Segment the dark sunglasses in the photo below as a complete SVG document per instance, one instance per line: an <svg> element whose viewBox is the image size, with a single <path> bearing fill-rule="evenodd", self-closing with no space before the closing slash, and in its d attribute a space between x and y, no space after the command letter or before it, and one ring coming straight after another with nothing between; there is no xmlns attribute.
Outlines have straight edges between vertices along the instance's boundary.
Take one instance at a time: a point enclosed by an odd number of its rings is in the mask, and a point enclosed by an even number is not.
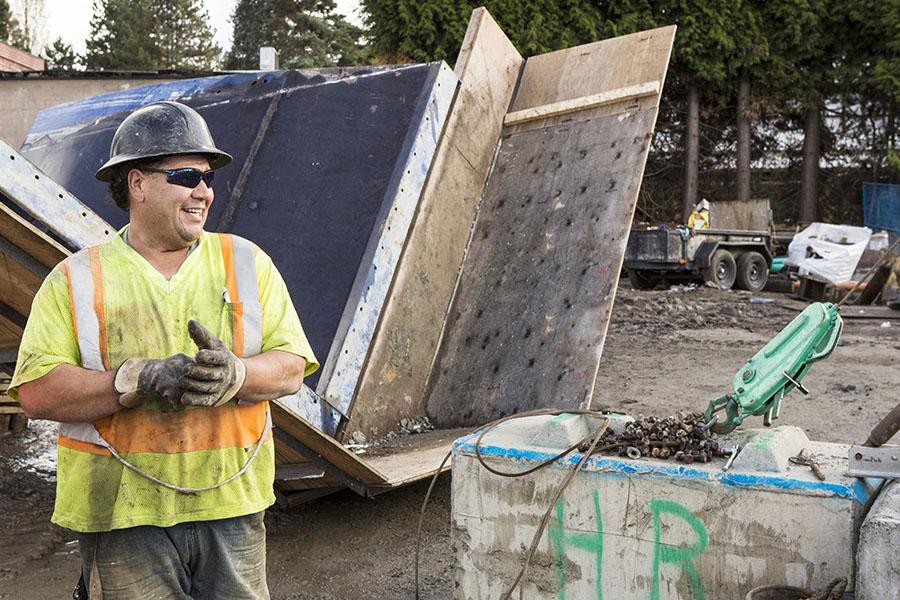
<svg viewBox="0 0 900 600"><path fill-rule="evenodd" d="M160 169L145 167L139 167L139 171L146 172L162 173L166 174L166 180L168 183L192 189L197 187L202 180L206 183L207 187L211 187L214 177L215 171L211 170L204 172L195 168L169 169Z"/></svg>

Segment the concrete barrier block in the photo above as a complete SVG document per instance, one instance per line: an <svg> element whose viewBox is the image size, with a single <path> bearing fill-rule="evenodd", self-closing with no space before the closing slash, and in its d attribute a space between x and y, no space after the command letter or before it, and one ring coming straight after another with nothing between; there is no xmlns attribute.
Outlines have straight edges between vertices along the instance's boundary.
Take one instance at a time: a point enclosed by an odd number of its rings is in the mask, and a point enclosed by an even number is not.
<svg viewBox="0 0 900 600"><path fill-rule="evenodd" d="M581 415L568 413L551 418L531 441L532 446L564 449L577 443L583 439L590 433L585 418Z"/></svg>
<svg viewBox="0 0 900 600"><path fill-rule="evenodd" d="M796 456L809 444L809 440L804 431L796 426L782 426L769 429L759 429L743 431L744 440L739 443L741 450L734 462L734 468L739 469L764 472L784 472L788 469L790 457Z"/></svg>
<svg viewBox="0 0 900 600"><path fill-rule="evenodd" d="M845 476L847 446L810 442L804 446L819 459L827 481L819 481L807 466L789 465L784 471L739 469L722 472L724 460L692 465L652 459L630 460L607 456L591 456L553 509L524 583L524 597L531 599L594 598L684 600L743 598L749 590L761 585L783 584L820 589L838 575L853 577L855 552L852 541L861 521L861 508L871 491L862 481ZM540 522L554 498L560 482L582 457L577 452L531 475L515 479L498 477L485 470L474 457L475 435L458 441L453 455L452 536L455 549L456 600L492 600L501 597L515 579ZM492 467L507 471L522 471L552 457L558 450L531 445L546 420L535 424L526 419L505 424L482 440L481 454ZM786 443L784 454L798 454Z"/></svg>
<svg viewBox="0 0 900 600"><path fill-rule="evenodd" d="M900 486L895 482L888 485L875 502L861 527L857 557L857 571L856 600L882 600L888 598L900 598L900 564L897 560L897 550L900 546Z"/></svg>

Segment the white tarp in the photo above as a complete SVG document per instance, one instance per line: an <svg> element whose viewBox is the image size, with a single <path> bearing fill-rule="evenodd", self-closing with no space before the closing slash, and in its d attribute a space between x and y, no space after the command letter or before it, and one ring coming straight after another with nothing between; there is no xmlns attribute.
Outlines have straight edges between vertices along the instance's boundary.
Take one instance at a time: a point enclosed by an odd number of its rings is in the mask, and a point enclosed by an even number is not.
<svg viewBox="0 0 900 600"><path fill-rule="evenodd" d="M785 263L799 267L800 274L809 274L820 277L833 283L842 283L850 281L859 260L866 248L872 233L870 228L812 222L810 226L795 235L788 248L788 256Z"/></svg>

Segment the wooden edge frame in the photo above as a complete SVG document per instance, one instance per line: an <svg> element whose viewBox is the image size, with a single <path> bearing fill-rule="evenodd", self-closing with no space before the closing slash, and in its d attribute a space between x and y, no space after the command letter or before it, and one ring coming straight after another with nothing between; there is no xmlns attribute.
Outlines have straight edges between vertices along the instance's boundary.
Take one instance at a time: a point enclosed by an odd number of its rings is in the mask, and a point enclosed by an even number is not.
<svg viewBox="0 0 900 600"><path fill-rule="evenodd" d="M304 448L295 447L303 456L331 475L335 475L333 469L328 469L316 459L323 459L338 469L342 473L365 485L383 485L388 483L388 478L368 465L334 439L319 430L297 414L277 401L272 401L270 405L277 436L279 429L304 446ZM305 448L312 450L316 454L312 455ZM280 441L290 442L284 439Z"/></svg>
<svg viewBox="0 0 900 600"><path fill-rule="evenodd" d="M508 126L527 122L543 118L563 115L575 112L649 96L657 95L660 91L660 85L658 81L644 83L554 103L538 107L521 110L507 114L504 120L504 125Z"/></svg>

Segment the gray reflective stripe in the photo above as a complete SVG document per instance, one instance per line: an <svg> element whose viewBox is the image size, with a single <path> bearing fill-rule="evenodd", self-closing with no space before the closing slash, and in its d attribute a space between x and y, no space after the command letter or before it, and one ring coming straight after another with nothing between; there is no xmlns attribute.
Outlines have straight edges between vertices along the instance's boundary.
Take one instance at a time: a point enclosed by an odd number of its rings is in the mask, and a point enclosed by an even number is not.
<svg viewBox="0 0 900 600"><path fill-rule="evenodd" d="M84 368L100 371L104 371L99 345L99 325L94 306L94 286L88 249L84 249L71 256L67 261L69 269L69 280L72 287L73 305L73 310L76 326L79 347Z"/></svg>
<svg viewBox="0 0 900 600"><path fill-rule="evenodd" d="M244 341L242 356L247 357L259 354L261 350L263 334L262 327L262 309L259 299L259 290L253 246L250 241L232 234L233 260L234 264L236 285L238 296L237 301L242 302L242 321Z"/></svg>
<svg viewBox="0 0 900 600"><path fill-rule="evenodd" d="M71 439L100 446L111 449L110 445L99 433L95 426L91 423L81 422L83 423L59 423L59 435Z"/></svg>

